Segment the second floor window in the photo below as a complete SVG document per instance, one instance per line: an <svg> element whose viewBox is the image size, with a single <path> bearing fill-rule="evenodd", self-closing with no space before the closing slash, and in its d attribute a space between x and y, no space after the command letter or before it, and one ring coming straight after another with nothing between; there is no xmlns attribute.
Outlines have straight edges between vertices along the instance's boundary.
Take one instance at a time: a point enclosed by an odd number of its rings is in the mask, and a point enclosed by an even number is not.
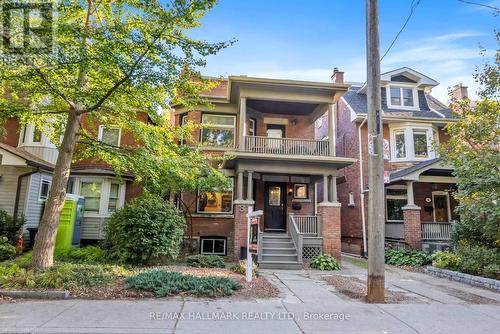
<svg viewBox="0 0 500 334"><path fill-rule="evenodd" d="M120 146L121 129L119 128L114 128L110 127L100 126L99 129L98 140L106 144L114 146Z"/></svg>
<svg viewBox="0 0 500 334"><path fill-rule="evenodd" d="M398 161L399 160L422 160L436 157L433 148L433 143L435 139L436 133L432 128L418 127L405 127L407 128L391 129L391 136L392 160Z"/></svg>
<svg viewBox="0 0 500 334"><path fill-rule="evenodd" d="M235 128L236 116L230 115L223 115L203 114L202 119L203 127L201 131L201 143L203 146L226 147L234 147L235 141Z"/></svg>

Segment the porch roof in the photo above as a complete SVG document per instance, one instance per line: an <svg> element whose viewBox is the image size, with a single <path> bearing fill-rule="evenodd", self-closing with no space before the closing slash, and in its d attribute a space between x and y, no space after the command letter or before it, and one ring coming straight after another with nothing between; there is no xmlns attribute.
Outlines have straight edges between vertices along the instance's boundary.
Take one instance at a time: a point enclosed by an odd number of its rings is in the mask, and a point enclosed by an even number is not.
<svg viewBox="0 0 500 334"><path fill-rule="evenodd" d="M445 165L442 160L442 158L436 158L424 161L423 161L412 166L401 170L395 171L390 174L390 183L401 181L422 181L427 177L439 177L433 180L440 183L439 178L442 178L443 181L447 180L454 179L453 172L454 171L453 167Z"/></svg>
<svg viewBox="0 0 500 334"><path fill-rule="evenodd" d="M225 161L224 168L238 170L244 170L265 173L294 174L311 175L331 175L336 173L336 170L348 166L357 161L356 159L341 157L320 156L284 155L255 153L243 152L231 152L225 156L231 159Z"/></svg>

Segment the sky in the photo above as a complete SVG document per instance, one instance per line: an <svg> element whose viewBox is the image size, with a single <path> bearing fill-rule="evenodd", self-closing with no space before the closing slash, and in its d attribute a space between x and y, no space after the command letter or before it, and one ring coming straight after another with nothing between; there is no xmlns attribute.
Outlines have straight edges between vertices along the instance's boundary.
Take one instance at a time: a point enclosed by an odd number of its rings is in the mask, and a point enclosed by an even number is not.
<svg viewBox="0 0 500 334"><path fill-rule="evenodd" d="M201 20L202 25L189 33L194 37L214 42L235 39L236 43L213 56L208 57L206 67L201 70L202 74L212 76L244 75L262 77L318 81L329 82L334 66L345 72L345 81L363 83L366 79L365 16L365 0L219 0L218 4ZM469 95L474 99L477 86L472 76L478 66L491 59L498 47L494 35L494 30L499 28L500 16L495 16L493 10L452 0L421 0L408 24L380 65L382 72L408 66L438 81L440 85L433 89L433 94L444 102L448 101L448 88L460 82L469 87ZM379 0L380 40L382 55L393 40L410 12L411 0ZM500 0L470 0L481 3L500 7ZM486 49L485 56L480 55L480 46Z"/></svg>

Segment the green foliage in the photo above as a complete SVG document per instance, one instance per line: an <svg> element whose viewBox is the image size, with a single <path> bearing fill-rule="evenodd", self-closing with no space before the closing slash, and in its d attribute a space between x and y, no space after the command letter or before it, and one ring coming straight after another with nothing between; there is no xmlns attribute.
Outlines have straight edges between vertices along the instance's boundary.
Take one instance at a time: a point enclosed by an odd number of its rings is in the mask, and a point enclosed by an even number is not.
<svg viewBox="0 0 500 334"><path fill-rule="evenodd" d="M26 222L23 216L19 217L15 220L5 211L0 209L0 235L6 236L8 240L11 245L16 245L22 229L22 227Z"/></svg>
<svg viewBox="0 0 500 334"><path fill-rule="evenodd" d="M169 257L174 258L178 255L182 238L185 221L179 210L172 204L164 201L160 196L145 193L140 197L134 200L123 208L115 212L109 221L107 228L107 242L110 246L110 253L111 257L121 262L140 264L145 264L152 260L162 257Z"/></svg>
<svg viewBox="0 0 500 334"><path fill-rule="evenodd" d="M160 270L152 270L127 278L125 288L135 288L154 292L157 297L178 294L184 292L199 296L208 296L210 297L231 295L234 291L242 288L242 285L225 277L211 277L213 276L198 277L190 275L186 275L175 272L171 272Z"/></svg>
<svg viewBox="0 0 500 334"><path fill-rule="evenodd" d="M390 249L385 251L385 262L388 264L398 266L421 266L431 264L432 260L432 256L426 252L422 251L412 250L408 250Z"/></svg>
<svg viewBox="0 0 500 334"><path fill-rule="evenodd" d="M100 247L96 246L86 246L79 248L71 248L58 251L55 252L55 260L65 262L78 263L97 264L105 262L105 250Z"/></svg>
<svg viewBox="0 0 500 334"><path fill-rule="evenodd" d="M432 264L433 266L439 268L444 269L455 270L453 271L459 270L460 264L460 257L455 253L447 250L445 251L438 251L432 254Z"/></svg>
<svg viewBox="0 0 500 334"><path fill-rule="evenodd" d="M246 275L246 268L247 262L246 260L242 260L235 264L231 267L231 269L232 271L239 274L244 275ZM258 268L256 264L252 260L252 276L255 277L258 275Z"/></svg>
<svg viewBox="0 0 500 334"><path fill-rule="evenodd" d="M17 251L16 247L10 244L8 238L5 236L0 236L0 262L3 261L7 260L12 259L16 256Z"/></svg>
<svg viewBox="0 0 500 334"><path fill-rule="evenodd" d="M190 256L186 259L188 266L194 267L209 268L225 268L226 265L224 260L221 256L213 255L192 255L194 256Z"/></svg>
<svg viewBox="0 0 500 334"><path fill-rule="evenodd" d="M337 262L335 258L330 255L320 255L312 258L310 265L313 268L321 270L340 270L340 267Z"/></svg>
<svg viewBox="0 0 500 334"><path fill-rule="evenodd" d="M465 247L459 247L457 250L457 255L459 256L460 260L459 270L466 273L483 276L496 278L495 274L498 272L498 268L500 265L500 251L497 249L488 248L483 246L469 246Z"/></svg>

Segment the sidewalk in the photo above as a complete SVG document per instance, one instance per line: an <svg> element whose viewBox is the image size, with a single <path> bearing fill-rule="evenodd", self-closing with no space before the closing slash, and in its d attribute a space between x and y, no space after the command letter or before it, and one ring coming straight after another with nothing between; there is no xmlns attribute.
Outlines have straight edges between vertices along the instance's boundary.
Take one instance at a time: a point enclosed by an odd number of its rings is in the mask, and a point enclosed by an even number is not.
<svg viewBox="0 0 500 334"><path fill-rule="evenodd" d="M335 292L333 287L326 284L321 278L325 273L314 271L277 271L263 270L262 274L278 286L282 294L280 298L253 300L202 300L191 298L180 298L137 300L116 300L100 301L90 300L22 301L0 303L0 332L33 333L241 333L274 333L278 334L301 333L496 333L500 327L500 294L450 281L416 273L412 273L389 267L386 273L387 288L402 291L415 297L417 301L411 304L381 304L373 305L351 300ZM332 274L365 278L366 270L349 262L346 258L343 263L344 270Z"/></svg>

